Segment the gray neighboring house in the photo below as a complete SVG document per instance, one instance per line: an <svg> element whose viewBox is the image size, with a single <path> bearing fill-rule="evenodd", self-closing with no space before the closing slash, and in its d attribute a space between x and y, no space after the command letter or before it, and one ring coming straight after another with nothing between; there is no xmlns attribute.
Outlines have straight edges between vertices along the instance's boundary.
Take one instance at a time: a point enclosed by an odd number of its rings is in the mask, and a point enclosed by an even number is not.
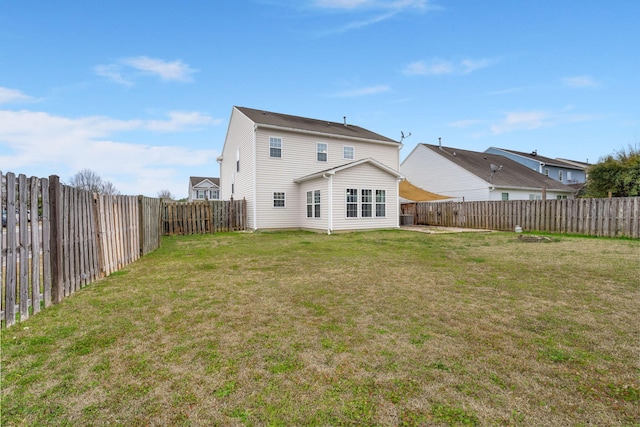
<svg viewBox="0 0 640 427"><path fill-rule="evenodd" d="M522 152L500 148L491 147L484 151L487 153L504 156L525 166L550 178L568 185L582 184L586 183L586 179L588 164L580 162L561 159L555 159L539 155L536 149L530 153Z"/></svg>
<svg viewBox="0 0 640 427"><path fill-rule="evenodd" d="M536 172L525 166L506 157L495 154L464 150L436 145L418 144L401 164L400 171L412 184L431 192L451 196L452 200L465 201L519 200L570 199L574 198L574 189L568 186Z"/></svg>
<svg viewBox="0 0 640 427"><path fill-rule="evenodd" d="M220 179L211 177L190 177L189 181L188 200L189 201L218 200L220 193Z"/></svg>

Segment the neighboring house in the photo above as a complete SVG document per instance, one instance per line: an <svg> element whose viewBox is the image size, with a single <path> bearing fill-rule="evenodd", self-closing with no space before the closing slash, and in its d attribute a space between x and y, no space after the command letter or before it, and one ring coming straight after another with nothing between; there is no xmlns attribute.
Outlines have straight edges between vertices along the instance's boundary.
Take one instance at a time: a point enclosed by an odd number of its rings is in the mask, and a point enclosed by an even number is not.
<svg viewBox="0 0 640 427"><path fill-rule="evenodd" d="M218 200L220 193L220 178L204 177L190 177L189 182L188 201L209 200Z"/></svg>
<svg viewBox="0 0 640 427"><path fill-rule="evenodd" d="M221 181L221 199L247 199L247 221L249 229L306 229L327 232L368 229L395 228L399 226L399 201L398 184L402 177L398 171L400 143L360 127L345 123L331 122L240 107L233 107L222 154L219 158Z"/></svg>
<svg viewBox="0 0 640 427"><path fill-rule="evenodd" d="M401 173L413 184L428 191L449 196L460 201L514 200L562 199L573 198L573 189L536 172L519 163L499 155L458 149L436 145L418 144L402 163L400 169Z"/></svg>
<svg viewBox="0 0 640 427"><path fill-rule="evenodd" d="M504 156L524 165L542 174L565 184L582 184L586 182L586 172L588 164L558 159L554 159L538 155L537 150L527 153L499 148L491 147L484 152Z"/></svg>

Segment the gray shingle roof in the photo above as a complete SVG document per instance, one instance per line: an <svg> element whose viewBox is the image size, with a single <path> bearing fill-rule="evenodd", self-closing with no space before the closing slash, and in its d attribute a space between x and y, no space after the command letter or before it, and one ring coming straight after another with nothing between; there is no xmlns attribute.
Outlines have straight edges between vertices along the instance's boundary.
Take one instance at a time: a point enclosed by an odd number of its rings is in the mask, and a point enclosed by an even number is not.
<svg viewBox="0 0 640 427"><path fill-rule="evenodd" d="M447 147L441 147L436 145L422 144L422 145L435 152L480 178L498 187L521 188L541 188L545 187L549 190L558 190L572 192L573 188L552 179L506 157L498 155L481 152L477 152ZM502 169L492 174L491 166L492 164L498 167L502 166Z"/></svg>
<svg viewBox="0 0 640 427"><path fill-rule="evenodd" d="M572 164L564 161L560 159L554 159L547 157L539 155L535 152L529 153L512 150L508 149L498 148L500 150L514 154L544 163L545 165L565 168L570 169L575 169L579 170L584 169Z"/></svg>
<svg viewBox="0 0 640 427"><path fill-rule="evenodd" d="M320 120L265 111L243 107L234 107L245 115L256 124L260 124L280 127L286 129L309 131L342 136L356 138L399 144L399 142L373 132L355 125Z"/></svg>
<svg viewBox="0 0 640 427"><path fill-rule="evenodd" d="M210 181L214 184L218 186L220 185L220 180L219 178L207 177L197 177L193 176L191 177L190 178L190 183L192 187L196 185L205 180L209 180Z"/></svg>

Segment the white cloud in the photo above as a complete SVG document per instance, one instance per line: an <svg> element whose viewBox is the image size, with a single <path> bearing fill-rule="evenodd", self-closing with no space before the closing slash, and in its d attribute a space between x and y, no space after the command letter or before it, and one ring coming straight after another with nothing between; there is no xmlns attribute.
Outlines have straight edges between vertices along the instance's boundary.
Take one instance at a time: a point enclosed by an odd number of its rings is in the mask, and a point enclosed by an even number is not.
<svg viewBox="0 0 640 427"><path fill-rule="evenodd" d="M490 131L495 135L516 131L523 131L555 126L563 124L595 120L599 118L595 115L570 113L571 107L569 107L564 110L559 112L543 111L533 111L511 112L505 113L504 118L498 123L490 126Z"/></svg>
<svg viewBox="0 0 640 427"><path fill-rule="evenodd" d="M570 87L576 88L595 87L599 84L591 76L585 75L581 75L579 76L574 76L565 78L562 80L564 84Z"/></svg>
<svg viewBox="0 0 640 427"><path fill-rule="evenodd" d="M373 9L384 10L382 9L400 10L410 8L427 8L429 4L428 0L344 0L315 0L312 4L314 7L326 9L341 9L345 10L364 9Z"/></svg>
<svg viewBox="0 0 640 427"><path fill-rule="evenodd" d="M210 117L199 112L191 112L173 111L168 113L169 119L165 121L159 120L147 121L146 128L153 131L168 132L176 132L184 130L186 128L198 129L208 125L216 125L221 123L223 119L213 119Z"/></svg>
<svg viewBox="0 0 640 427"><path fill-rule="evenodd" d="M429 61L416 61L409 64L404 68L403 73L409 76L419 75L420 76L438 75L459 74L468 74L475 71L492 65L495 61L486 58L474 60L472 59L466 59L456 62L436 58Z"/></svg>
<svg viewBox="0 0 640 427"><path fill-rule="evenodd" d="M423 61L417 61L410 64L404 69L404 74L409 75L437 75L450 74L454 72L454 67L452 63L447 61L437 59L431 61L427 63Z"/></svg>
<svg viewBox="0 0 640 427"><path fill-rule="evenodd" d="M398 14L410 10L415 10L426 11L438 8L430 5L428 0L326 0L314 0L310 3L312 8L319 10L324 10L337 13L343 12L352 14L359 13L373 13L375 16L370 16L350 22L340 27L332 29L322 32L322 35L341 33L356 29L361 29L392 18Z"/></svg>
<svg viewBox="0 0 640 427"><path fill-rule="evenodd" d="M132 86L133 82L123 76L122 71L122 66L117 64L111 64L107 65L100 65L93 67L96 74L102 77L105 77L117 83L127 86Z"/></svg>
<svg viewBox="0 0 640 427"><path fill-rule="evenodd" d="M145 75L154 75L165 81L172 81L189 82L193 80L192 75L197 71L180 60L172 61L166 61L159 59L155 59L143 56L138 57L124 58L116 63L103 65L98 65L94 67L95 73L101 77L105 77L117 83L127 86L132 86L138 73Z"/></svg>
<svg viewBox="0 0 640 427"><path fill-rule="evenodd" d="M144 56L129 58L124 59L123 63L135 69L158 76L164 80L187 81L191 81L192 79L191 75L196 71L180 60L169 62Z"/></svg>
<svg viewBox="0 0 640 427"><path fill-rule="evenodd" d="M482 120L474 119L469 119L465 120L461 120L453 122L447 123L447 126L451 127L460 128L466 128L471 127L475 125L483 123L483 121Z"/></svg>
<svg viewBox="0 0 640 427"><path fill-rule="evenodd" d="M19 90L2 87L0 87L0 104L13 103L19 103L30 102L34 100L35 98L24 94Z"/></svg>
<svg viewBox="0 0 640 427"><path fill-rule="evenodd" d="M341 92L333 95L333 97L357 97L376 94L390 91L390 87L383 85L378 85L376 86L372 86Z"/></svg>
<svg viewBox="0 0 640 427"><path fill-rule="evenodd" d="M70 118L37 111L16 111L0 110L0 164L10 166L13 172L24 173L29 170L43 171L38 176L57 174L66 180L79 170L85 168L93 169L104 179L111 181L124 194L143 194L154 196L161 189L168 188L175 194L183 194L187 182L176 182L170 178L175 177L179 168L203 165L213 161L219 153L212 149L193 149L182 143L189 137L180 137L180 144L164 146L117 141L113 139L116 134L129 131L144 132L188 132L202 127L216 125L222 121L198 112L170 112L168 120L119 120L107 117L95 116L79 118ZM148 178L157 174L164 177L162 182Z"/></svg>

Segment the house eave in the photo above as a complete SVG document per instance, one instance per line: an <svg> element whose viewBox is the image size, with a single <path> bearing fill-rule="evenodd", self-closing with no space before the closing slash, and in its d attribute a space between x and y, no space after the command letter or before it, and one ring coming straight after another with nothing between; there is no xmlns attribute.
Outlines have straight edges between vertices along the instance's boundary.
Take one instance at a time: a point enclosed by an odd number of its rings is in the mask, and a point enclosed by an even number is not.
<svg viewBox="0 0 640 427"><path fill-rule="evenodd" d="M325 170L294 179L294 183L301 183L323 177L327 177L329 175L334 175L338 172L353 167L366 163L370 164L391 175L395 176L399 181L405 179L403 175L391 168L371 158L366 158Z"/></svg>
<svg viewBox="0 0 640 427"><path fill-rule="evenodd" d="M308 135L317 136L342 140L365 142L378 144L392 146L398 146L400 143L393 141L386 141L375 139L354 137L332 133L321 132L289 127L285 127L273 125L257 123L254 122L256 129L260 128L274 130L292 132L300 133Z"/></svg>

